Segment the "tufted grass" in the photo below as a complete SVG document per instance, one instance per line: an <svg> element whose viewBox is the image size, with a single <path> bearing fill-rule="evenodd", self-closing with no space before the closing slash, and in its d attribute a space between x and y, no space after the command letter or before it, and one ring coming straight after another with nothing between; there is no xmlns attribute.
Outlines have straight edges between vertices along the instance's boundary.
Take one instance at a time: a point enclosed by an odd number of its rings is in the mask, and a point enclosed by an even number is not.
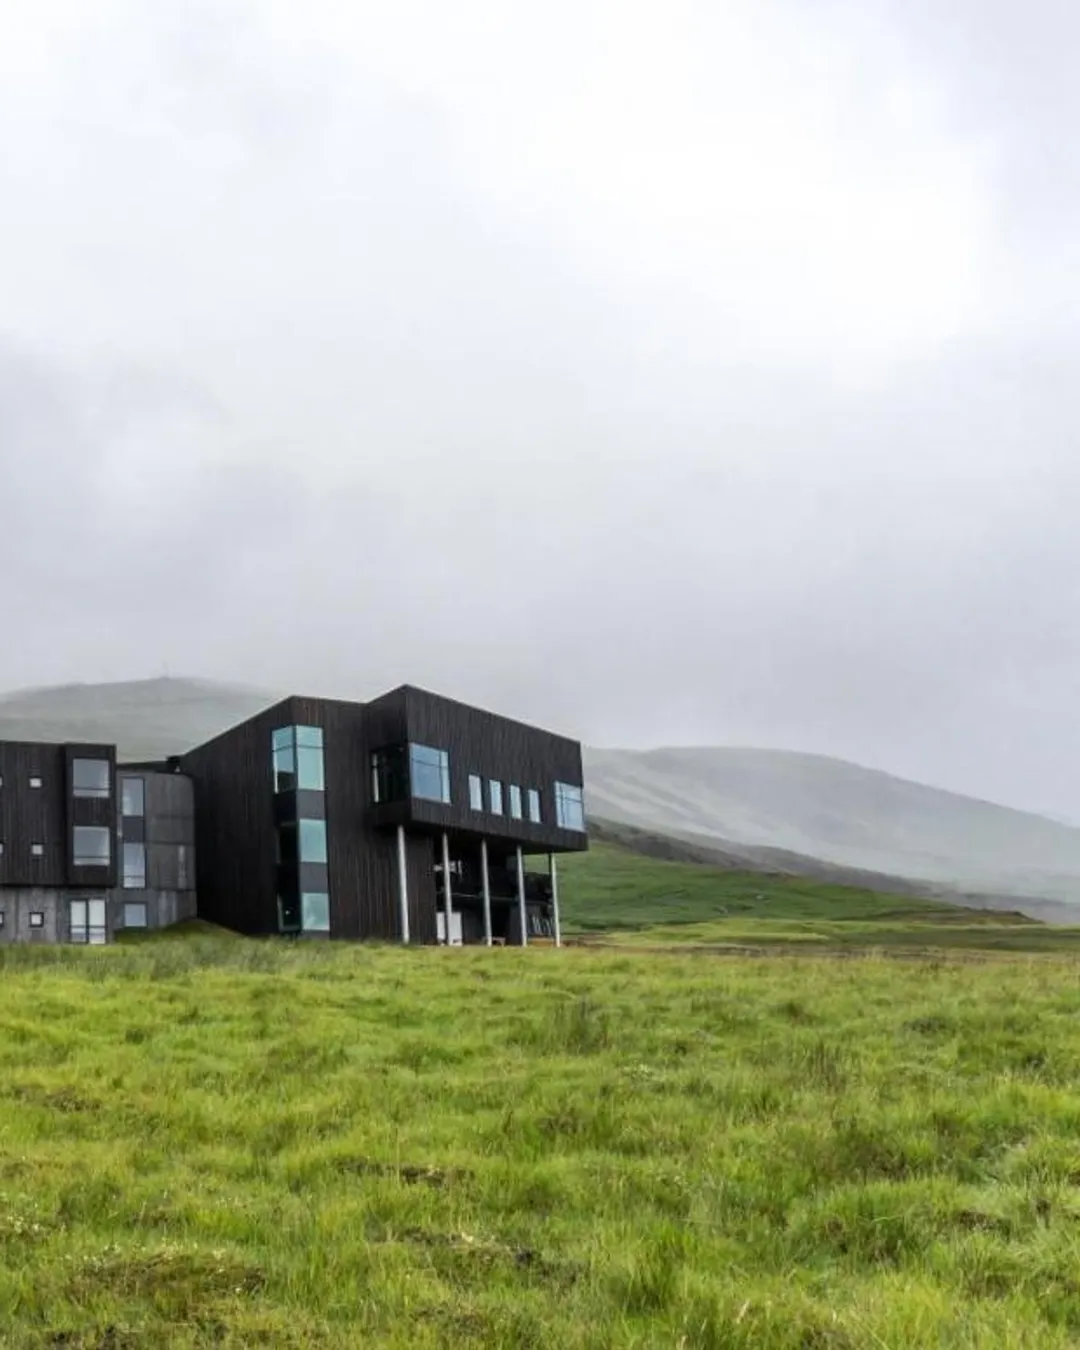
<svg viewBox="0 0 1080 1350"><path fill-rule="evenodd" d="M206 934L100 950L6 948L0 966L0 1344L6 1347L489 1347L861 1350L865 1347L1064 1347L1080 1342L1080 971L1070 958L999 956L976 962L774 955L752 961L614 951L420 950L248 941Z"/></svg>

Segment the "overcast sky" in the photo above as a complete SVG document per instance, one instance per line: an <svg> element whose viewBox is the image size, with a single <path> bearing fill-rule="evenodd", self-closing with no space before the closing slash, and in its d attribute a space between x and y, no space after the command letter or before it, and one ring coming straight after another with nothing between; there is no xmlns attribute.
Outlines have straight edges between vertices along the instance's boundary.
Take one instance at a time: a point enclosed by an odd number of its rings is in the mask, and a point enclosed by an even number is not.
<svg viewBox="0 0 1080 1350"><path fill-rule="evenodd" d="M1069 0L456 0L141 0L7 0L0 16L0 687L176 673L364 698L406 680L565 729L597 744L740 743L820 750L962 790L1080 818L1080 390L1080 157L1079 8Z"/></svg>

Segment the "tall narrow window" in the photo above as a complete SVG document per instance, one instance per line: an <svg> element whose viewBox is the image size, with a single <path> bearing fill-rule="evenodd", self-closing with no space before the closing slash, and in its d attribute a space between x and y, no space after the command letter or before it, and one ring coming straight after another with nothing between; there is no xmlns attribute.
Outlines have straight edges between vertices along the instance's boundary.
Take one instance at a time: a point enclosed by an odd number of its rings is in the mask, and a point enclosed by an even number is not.
<svg viewBox="0 0 1080 1350"><path fill-rule="evenodd" d="M324 864L328 862L327 843L327 830L325 821L316 819L300 819L299 824L299 851L301 863L311 863Z"/></svg>
<svg viewBox="0 0 1080 1350"><path fill-rule="evenodd" d="M286 727L275 730L272 734L272 753L274 784L275 793L290 791L296 788L296 760L294 728Z"/></svg>
<svg viewBox="0 0 1080 1350"><path fill-rule="evenodd" d="M528 789L528 814L530 822L536 824L542 823L541 803L541 799L539 791L535 789Z"/></svg>
<svg viewBox="0 0 1080 1350"><path fill-rule="evenodd" d="M450 784L449 755L447 751L413 743L410 747L410 775L412 796L419 799L449 804L451 799Z"/></svg>
<svg viewBox="0 0 1080 1350"><path fill-rule="evenodd" d="M555 783L556 812L557 825L562 829L584 832L586 827L584 810L583 789L579 786L559 782Z"/></svg>
<svg viewBox="0 0 1080 1350"><path fill-rule="evenodd" d="M482 778L478 775L469 775L469 788L470 806L473 811L482 811L484 807Z"/></svg>
<svg viewBox="0 0 1080 1350"><path fill-rule="evenodd" d="M323 729L319 727L299 726L295 728L296 744L296 763L297 785L300 790L325 791L324 746Z"/></svg>
<svg viewBox="0 0 1080 1350"><path fill-rule="evenodd" d="M126 817L143 817L145 813L145 783L142 777L125 777L121 781L121 814Z"/></svg>
<svg viewBox="0 0 1080 1350"><path fill-rule="evenodd" d="M521 787L515 784L511 784L509 788L509 813L512 819L522 819L523 815L522 792Z"/></svg>
<svg viewBox="0 0 1080 1350"><path fill-rule="evenodd" d="M499 815L503 815L503 784L498 780L489 780L489 804L492 814Z"/></svg>
<svg viewBox="0 0 1080 1350"><path fill-rule="evenodd" d="M73 864L78 867L109 867L111 859L111 833L107 827L75 826L73 830Z"/></svg>
<svg viewBox="0 0 1080 1350"><path fill-rule="evenodd" d="M144 843L136 843L124 842L123 847L123 866L122 885L124 889L145 889L147 884L146 872L147 868L146 847Z"/></svg>
<svg viewBox="0 0 1080 1350"><path fill-rule="evenodd" d="M72 762L72 792L74 797L108 799L111 795L111 766L108 760L76 758Z"/></svg>

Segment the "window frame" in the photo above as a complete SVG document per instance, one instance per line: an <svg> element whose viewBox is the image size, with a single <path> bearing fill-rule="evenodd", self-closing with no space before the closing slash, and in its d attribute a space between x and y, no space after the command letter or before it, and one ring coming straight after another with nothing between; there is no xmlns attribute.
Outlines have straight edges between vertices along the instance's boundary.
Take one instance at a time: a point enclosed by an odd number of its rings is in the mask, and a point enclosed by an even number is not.
<svg viewBox="0 0 1080 1350"><path fill-rule="evenodd" d="M558 828L576 833L587 833L587 828L583 786L557 781L555 785L556 821Z"/></svg>
<svg viewBox="0 0 1080 1350"><path fill-rule="evenodd" d="M107 759L84 756L74 756L71 761L71 792L73 798L83 800L111 800L113 793L111 762ZM91 766L104 769L105 787L97 786L88 787L78 782L78 772L81 766Z"/></svg>
<svg viewBox="0 0 1080 1350"><path fill-rule="evenodd" d="M409 742L407 759L410 797L414 800L431 802L441 805L452 805L449 750L415 742ZM437 774L439 779L438 795L429 790L418 790L418 768L429 774Z"/></svg>
<svg viewBox="0 0 1080 1350"><path fill-rule="evenodd" d="M505 815L505 804L504 785L502 780L491 778L488 781L488 792L489 810L491 814L501 817Z"/></svg>
<svg viewBox="0 0 1080 1350"><path fill-rule="evenodd" d="M108 826L88 825L73 825L71 835L72 867L104 869L111 867L113 858L112 845L112 831ZM91 835L104 839L106 846L104 858L97 854L92 857L80 853L77 841L80 835Z"/></svg>
<svg viewBox="0 0 1080 1350"><path fill-rule="evenodd" d="M468 779L469 791L470 809L475 812L483 812L485 808L484 801L484 794L483 777L478 774L470 774Z"/></svg>
<svg viewBox="0 0 1080 1350"><path fill-rule="evenodd" d="M148 889L147 882L148 864L147 847L145 841L123 841L121 852L121 890L144 890ZM141 870L131 870L130 875L141 876L141 885L129 881L129 864L128 860L129 850L138 850L141 855Z"/></svg>
<svg viewBox="0 0 1080 1350"><path fill-rule="evenodd" d="M147 901L125 901L123 907L123 929L149 929L149 918ZM143 923L131 923L128 916L130 910L142 910Z"/></svg>
<svg viewBox="0 0 1080 1350"><path fill-rule="evenodd" d="M122 775L121 780L121 807L120 814L122 818L137 819L145 819L146 813L146 782L145 777L138 775ZM138 798L140 809L136 811L127 811L129 788L138 784Z"/></svg>
<svg viewBox="0 0 1080 1350"><path fill-rule="evenodd" d="M508 787L508 817L513 820L524 820L524 807L522 790L519 784L511 783Z"/></svg>
<svg viewBox="0 0 1080 1350"><path fill-rule="evenodd" d="M531 787L527 791L528 823L539 825L543 823L542 800L540 790Z"/></svg>

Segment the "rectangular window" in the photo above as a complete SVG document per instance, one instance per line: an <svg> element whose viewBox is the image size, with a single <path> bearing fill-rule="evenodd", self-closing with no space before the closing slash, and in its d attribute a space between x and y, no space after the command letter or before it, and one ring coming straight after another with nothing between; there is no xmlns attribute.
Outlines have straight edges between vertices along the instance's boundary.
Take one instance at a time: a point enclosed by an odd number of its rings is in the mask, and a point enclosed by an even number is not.
<svg viewBox="0 0 1080 1350"><path fill-rule="evenodd" d="M73 830L73 864L78 867L108 867L111 859L111 839L110 830L106 827L76 826Z"/></svg>
<svg viewBox="0 0 1080 1350"><path fill-rule="evenodd" d="M301 863L325 864L328 860L327 849L327 829L325 820L313 819L302 819L298 822L299 836L299 855Z"/></svg>
<svg viewBox="0 0 1080 1350"><path fill-rule="evenodd" d="M125 902L123 909L123 922L125 928L148 928L148 916L147 905L143 902Z"/></svg>
<svg viewBox="0 0 1080 1350"><path fill-rule="evenodd" d="M302 893L301 902L302 928L304 932L329 932L330 927L329 896L326 892Z"/></svg>
<svg viewBox="0 0 1080 1350"><path fill-rule="evenodd" d="M528 789L528 816L531 823L537 824L542 823L541 800L539 791L535 789Z"/></svg>
<svg viewBox="0 0 1080 1350"><path fill-rule="evenodd" d="M520 786L512 783L509 788L509 811L511 818L520 820L523 816L522 792Z"/></svg>
<svg viewBox="0 0 1080 1350"><path fill-rule="evenodd" d="M586 827L582 787L558 782L555 785L556 811L557 824L562 829L584 832Z"/></svg>
<svg viewBox="0 0 1080 1350"><path fill-rule="evenodd" d="M121 815L127 817L143 817L145 813L145 786L144 779L125 777L121 781L122 805Z"/></svg>
<svg viewBox="0 0 1080 1350"><path fill-rule="evenodd" d="M31 843L31 853L32 857L43 857L45 851L44 844L39 842Z"/></svg>
<svg viewBox="0 0 1080 1350"><path fill-rule="evenodd" d="M372 787L373 799L376 804L386 804L406 801L409 793L407 760L405 747L401 745L382 748L372 754Z"/></svg>
<svg viewBox="0 0 1080 1350"><path fill-rule="evenodd" d="M290 791L296 788L296 762L294 729L290 727L275 730L272 734L272 760L275 793Z"/></svg>
<svg viewBox="0 0 1080 1350"><path fill-rule="evenodd" d="M29 926L32 928L43 928L45 916L43 912L32 912L29 913Z"/></svg>
<svg viewBox="0 0 1080 1350"><path fill-rule="evenodd" d="M3 910L0 910L0 929L4 928L4 923L5 919Z"/></svg>
<svg viewBox="0 0 1080 1350"><path fill-rule="evenodd" d="M492 814L503 815L503 784L498 780L489 780L489 806Z"/></svg>
<svg viewBox="0 0 1080 1350"><path fill-rule="evenodd" d="M145 843L123 843L123 868L122 885L124 889L145 889L147 883L146 876L147 860Z"/></svg>
<svg viewBox="0 0 1080 1350"><path fill-rule="evenodd" d="M482 811L484 808L482 778L478 775L469 775L469 788L470 806L473 811Z"/></svg>
<svg viewBox="0 0 1080 1350"><path fill-rule="evenodd" d="M410 773L411 791L414 798L450 804L450 784L449 755L447 751L413 743L410 747Z"/></svg>
<svg viewBox="0 0 1080 1350"><path fill-rule="evenodd" d="M108 799L111 795L111 766L108 760L76 758L72 762L72 792L74 797Z"/></svg>
<svg viewBox="0 0 1080 1350"><path fill-rule="evenodd" d="M33 789L41 789L43 785L43 780L41 776L37 775L31 775L29 779L29 787Z"/></svg>
<svg viewBox="0 0 1080 1350"><path fill-rule="evenodd" d="M69 915L70 939L72 943L87 945L102 945L107 941L106 902L102 899L74 900L70 902Z"/></svg>
<svg viewBox="0 0 1080 1350"><path fill-rule="evenodd" d="M276 729L272 734L272 753L275 793L296 790L325 791L323 744L323 730L319 727L297 726Z"/></svg>

